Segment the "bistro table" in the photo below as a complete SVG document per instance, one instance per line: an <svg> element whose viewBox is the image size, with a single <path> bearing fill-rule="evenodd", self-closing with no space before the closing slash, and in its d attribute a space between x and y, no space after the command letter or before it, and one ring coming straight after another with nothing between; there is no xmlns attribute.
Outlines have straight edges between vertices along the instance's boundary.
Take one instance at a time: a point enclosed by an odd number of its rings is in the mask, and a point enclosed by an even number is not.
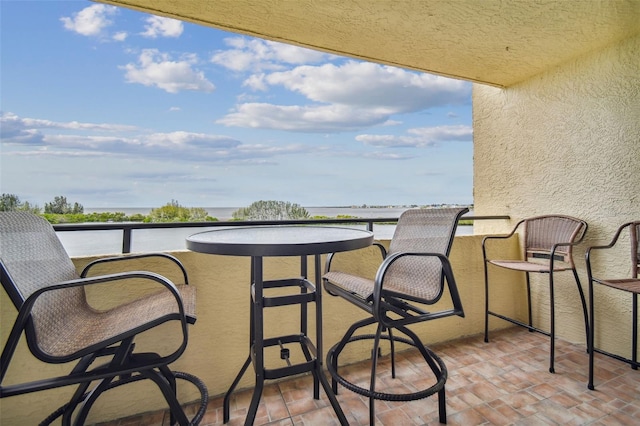
<svg viewBox="0 0 640 426"><path fill-rule="evenodd" d="M341 424L349 424L322 370L322 325L321 254L353 250L370 246L373 241L373 233L358 229L324 226L295 226L284 225L223 228L191 235L186 240L187 248L193 251L210 254L240 256L251 256L250 350L247 359L226 394L224 400L224 423L229 422L229 404L232 393L253 360L256 383L244 425L253 424L266 380L284 377L311 371L314 378L314 398L319 400L319 382L321 383ZM263 308L299 304L301 309L300 334L290 335L264 339ZM297 278L264 281L263 276L263 257L275 257L280 256L301 256L301 277ZM264 347L280 345L280 355L288 366L266 370L264 363ZM307 305L310 301L316 303L316 345L307 337ZM283 346L287 343L300 343L306 362L292 365L289 359L289 350ZM271 288L292 287L299 286L300 292L296 294L266 298L262 290ZM310 254L315 256L315 284L307 280L307 258Z"/></svg>

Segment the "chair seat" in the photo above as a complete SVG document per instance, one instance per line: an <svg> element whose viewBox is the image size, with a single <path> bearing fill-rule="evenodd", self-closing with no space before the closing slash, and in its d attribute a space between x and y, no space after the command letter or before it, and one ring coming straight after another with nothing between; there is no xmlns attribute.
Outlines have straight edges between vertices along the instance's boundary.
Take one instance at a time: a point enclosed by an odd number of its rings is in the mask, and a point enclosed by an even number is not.
<svg viewBox="0 0 640 426"><path fill-rule="evenodd" d="M373 294L374 284L373 280L336 271L330 271L322 277L334 285L342 288L348 292L361 298L366 301L370 300Z"/></svg>
<svg viewBox="0 0 640 426"><path fill-rule="evenodd" d="M594 278L594 281L607 286L621 290L637 294L640 294L640 278L616 279L598 279Z"/></svg>
<svg viewBox="0 0 640 426"><path fill-rule="evenodd" d="M531 272L546 273L550 272L550 267L548 263L540 263L527 261L517 260L490 260L489 263L501 267L509 269L527 272ZM559 264L554 264L554 271L563 271L570 270L571 267L561 263Z"/></svg>
<svg viewBox="0 0 640 426"><path fill-rule="evenodd" d="M110 340L120 340L122 335L135 334L140 331L135 328L149 329L154 321L163 322L161 318L178 314L178 306L175 298L167 289L143 297L108 310L102 311L90 309L77 310L70 314L65 315L64 321L53 321L48 324L48 330L41 335L40 346L43 351L54 357L65 357ZM176 286L181 295L186 315L191 323L195 320L196 287L187 285Z"/></svg>

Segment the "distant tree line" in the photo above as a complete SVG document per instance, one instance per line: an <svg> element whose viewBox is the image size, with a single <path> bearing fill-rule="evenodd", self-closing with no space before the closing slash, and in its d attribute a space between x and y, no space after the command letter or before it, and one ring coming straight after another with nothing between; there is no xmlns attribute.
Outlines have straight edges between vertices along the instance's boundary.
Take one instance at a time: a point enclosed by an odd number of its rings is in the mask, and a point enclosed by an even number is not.
<svg viewBox="0 0 640 426"><path fill-rule="evenodd" d="M0 211L25 211L40 215L52 223L118 222L182 222L217 221L217 218L210 217L204 208L191 208L183 207L175 199L161 207L152 209L149 215L136 214L128 216L122 212L84 213L84 207L77 202L71 203L63 196L56 196L52 202L45 203L44 213L39 206L24 202L16 195L3 193L0 197Z"/></svg>
<svg viewBox="0 0 640 426"><path fill-rule="evenodd" d="M241 208L232 213L233 220L251 221L268 220L283 220L306 219L310 218L307 210L299 205L294 203L282 201L269 200L267 201L262 200L254 202L249 206L245 208Z"/></svg>
<svg viewBox="0 0 640 426"><path fill-rule="evenodd" d="M45 203L44 212L39 207L28 202L22 202L16 194L1 194L0 199L0 211L26 211L43 216L51 223L122 222L195 222L218 221L218 219L210 216L204 208L188 208L183 206L176 200L172 200L164 206L152 209L148 215L136 214L128 216L122 212L84 213L84 207L77 202L71 203L63 196L56 196L52 202ZM232 214L233 220L268 220L309 219L309 214L307 210L295 203L269 200L270 201L256 201L247 207L239 209Z"/></svg>
<svg viewBox="0 0 640 426"><path fill-rule="evenodd" d="M39 206L30 204L29 202L22 202L18 196L14 194L7 194L3 193L0 197L0 211L25 211L30 212L36 214L40 214L41 210Z"/></svg>
<svg viewBox="0 0 640 426"><path fill-rule="evenodd" d="M17 195L3 193L0 197L0 211L26 211L43 216L51 223L122 222L197 222L218 221L216 217L211 217L204 208L188 208L181 205L176 200L172 200L168 203L158 208L153 208L148 215L136 214L128 216L122 212L106 212L85 214L83 206L77 202L71 203L63 196L56 196L52 202L45 203L44 212L36 205L21 201ZM293 220L316 219L327 219L327 216L315 216L311 218L309 212L303 207L297 204L285 201L265 200L259 200L246 207L242 207L231 214L233 221ZM354 216L338 215L337 218L357 218ZM473 221L461 221L460 224L471 224Z"/></svg>

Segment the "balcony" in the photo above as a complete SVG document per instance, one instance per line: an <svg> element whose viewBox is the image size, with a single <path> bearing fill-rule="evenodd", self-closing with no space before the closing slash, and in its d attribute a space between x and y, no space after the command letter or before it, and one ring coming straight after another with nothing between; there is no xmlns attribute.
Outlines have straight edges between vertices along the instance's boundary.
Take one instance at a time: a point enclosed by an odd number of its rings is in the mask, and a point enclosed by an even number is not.
<svg viewBox="0 0 640 426"><path fill-rule="evenodd" d="M478 335L433 345L432 349L441 355L450 370L447 384L448 425L576 425L595 424L599 425L636 424L640 412L636 395L640 382L640 375L618 362L602 356L596 355L597 374L599 382L596 392L586 389L586 370L587 356L584 345L571 344L563 340L557 342L557 374L545 372L548 356L545 336L514 327L495 333L488 344ZM293 425L320 425L339 424L326 398L313 401L311 376L305 376L267 385L254 424ZM428 398L412 402L376 403L377 417L379 425L436 425L438 415L436 398ZM368 424L368 402L362 397L343 389L339 392L338 399L351 426ZM393 380L386 374L379 374L379 382L398 388L406 386L402 378L411 378L410 382L415 383L416 368L412 363L413 351L408 351L398 358L397 378ZM168 414L164 411L156 411L100 424L100 426L133 426L168 425ZM251 396L251 390L237 393L233 398L230 425L242 425ZM222 425L222 397L213 397L201 425ZM349 366L349 377L366 377L369 370L368 361L363 361Z"/></svg>
<svg viewBox="0 0 640 426"><path fill-rule="evenodd" d="M548 337L511 327L499 319L491 319L491 343L482 340L484 304L483 271L481 248L482 235L456 236L450 257L466 313L466 318L453 317L414 327L423 339L442 356L448 367L447 398L449 424L584 424L594 421L620 423L640 414L634 392L640 385L640 376L624 364L598 355L596 365L596 391L587 391L587 360L582 319L578 306L564 306L557 318L556 375L548 373ZM250 278L249 258L207 255L184 250L171 252L182 261L198 291L198 321L191 327L188 349L173 367L196 375L205 381L211 397L208 411L201 424L222 424L221 399L247 355L249 335L248 285ZM311 396L308 375L277 383L268 381L255 424L326 424L333 414L325 399L316 402ZM153 425L168 422L163 400L150 385L139 383L110 391L99 400L89 419L90 423L114 425ZM65 402L72 388L3 399L0 409L2 424L38 423ZM377 414L381 424L419 424L437 423L436 398L409 403L379 403ZM324 300L324 335L325 349L340 338L348 325L360 318L362 312L340 299L327 296ZM25 345L21 345L15 358L21 360L8 371L7 383L66 372L71 366L44 366L32 357ZM277 316L265 314L265 330L273 335L296 333L299 313L297 307L281 307ZM343 388L338 398L351 424L367 424L367 404L358 396ZM495 304L508 315L524 318L526 305L513 302L525 299L523 286L506 286ZM299 258L267 258L265 264L265 277L282 278L299 275ZM242 424L249 401L254 379L246 374L232 403L232 424ZM404 352L397 380L381 377L380 382L393 386L411 386L416 374L411 351ZM343 355L342 362L349 363L354 377L366 373L369 343L363 341L361 346ZM171 330L163 330L143 336L137 345L171 346ZM98 294L88 294L99 306L134 296L144 289L129 289L118 294L118 300ZM343 253L348 262L375 264L374 250ZM15 310L2 293L3 336L15 317ZM546 329L548 303L540 301L535 305L534 320ZM518 242L514 240L500 247L501 255L514 257L518 251ZM180 401L196 401L196 390L184 389ZM73 258L79 269L98 256ZM267 354L267 366L282 363L276 353ZM502 278L505 283L523 278L506 272ZM137 268L157 270L154 265L141 263ZM490 221L501 222L507 218L494 218ZM173 280L178 278L159 270ZM412 378L405 385L403 377ZM315 273L310 266L309 277ZM24 406L33 407L28 413Z"/></svg>

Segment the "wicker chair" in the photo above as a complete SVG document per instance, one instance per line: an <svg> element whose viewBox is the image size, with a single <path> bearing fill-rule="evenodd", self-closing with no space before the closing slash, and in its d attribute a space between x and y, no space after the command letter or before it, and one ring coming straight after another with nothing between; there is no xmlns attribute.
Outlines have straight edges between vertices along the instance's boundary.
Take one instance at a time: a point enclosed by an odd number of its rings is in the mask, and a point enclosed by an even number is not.
<svg viewBox="0 0 640 426"><path fill-rule="evenodd" d="M42 424L48 424L61 416L63 425L84 424L90 409L102 392L123 384L149 379L157 384L169 406L173 422L183 425L190 424L176 397L176 379L186 379L198 387L201 394L201 407L190 423L197 424L202 416L208 399L206 387L196 377L186 373L172 372L168 366L184 352L187 344L187 324L195 322L195 287L187 285L187 274L178 260L166 254L150 254L102 259L89 264L79 275L59 240L52 226L41 217L22 212L0 212L0 279L6 292L18 311L16 319L1 354L0 398L8 397L70 385L78 386L70 401L46 419ZM23 383L7 385L2 384L23 331L30 352L42 362L56 364L77 361L76 366L66 375ZM136 300L105 310L97 310L88 303L85 291L88 286L100 286L100 291L109 291L109 285L128 281L141 284L145 281L157 287L158 291ZM138 334L169 321L178 322L181 330L181 340L171 354L139 353L134 351L134 339ZM154 256L173 265L184 278L185 285L175 285L163 276L153 273L132 270L131 260L147 256ZM109 275L89 276L93 267L104 262L121 262L125 271ZM94 362L105 362L94 367ZM88 390L93 381L96 386Z"/></svg>
<svg viewBox="0 0 640 426"><path fill-rule="evenodd" d="M597 352L630 364L633 369L637 369L640 364L637 359L638 321L638 295L640 291L640 221L633 221L621 225L608 245L594 246L588 248L585 255L589 282L590 314L590 334L588 342L589 348L589 375L588 388L594 390L594 353ZM613 289L630 293L632 297L632 332L631 359L595 347L595 322L594 299L594 283ZM596 277L592 266L596 250L605 255L607 249L612 249L617 245L619 238L625 229L629 229L630 263L630 270L628 278Z"/></svg>
<svg viewBox="0 0 640 426"><path fill-rule="evenodd" d="M448 374L445 364L436 354L423 344L418 336L406 326L413 324L455 315L463 317L464 313L448 257L460 216L467 212L466 209L413 209L405 211L400 217L388 251L379 243L373 243L381 249L382 261L373 280L330 269L334 255L328 257L323 278L325 288L330 294L340 296L368 313L368 317L353 324L341 340L327 352L327 367L333 379L333 390L337 393L337 382L350 390L369 398L370 424L374 424L375 414L374 403L376 399L391 401L407 401L425 398L438 392L439 421L446 424L445 384ZM402 342L417 348L435 376L435 382L431 387L410 393L385 393L376 390L377 359L380 353L380 339L390 340L391 376L395 378L394 342ZM338 373L338 357L348 343L363 339L373 339L372 364L369 389L357 386ZM425 310L425 305L432 305L439 301L444 293L445 281L448 287L451 304L432 312ZM372 324L377 324L376 334L353 335L357 330ZM392 335L394 329L404 334L409 339Z"/></svg>
<svg viewBox="0 0 640 426"><path fill-rule="evenodd" d="M577 287L582 305L587 339L589 334L587 309L583 290L578 277L572 255L572 248L581 242L587 230L587 222L569 216L555 215L546 215L521 220L508 235L484 237L482 244L484 263L485 287L485 342L489 342L489 314L533 331L539 332L550 337L550 357L549 372L554 373L555 312L554 293L554 274L563 271L572 271ZM524 272L526 277L527 300L528 306L528 324L490 310L489 279L489 265ZM531 273L548 274L549 280L550 315L550 332L533 326L532 319L532 311L530 277ZM523 231L523 250L522 259L514 260L505 260L489 259L487 252L490 241L510 238L514 236L520 227Z"/></svg>

